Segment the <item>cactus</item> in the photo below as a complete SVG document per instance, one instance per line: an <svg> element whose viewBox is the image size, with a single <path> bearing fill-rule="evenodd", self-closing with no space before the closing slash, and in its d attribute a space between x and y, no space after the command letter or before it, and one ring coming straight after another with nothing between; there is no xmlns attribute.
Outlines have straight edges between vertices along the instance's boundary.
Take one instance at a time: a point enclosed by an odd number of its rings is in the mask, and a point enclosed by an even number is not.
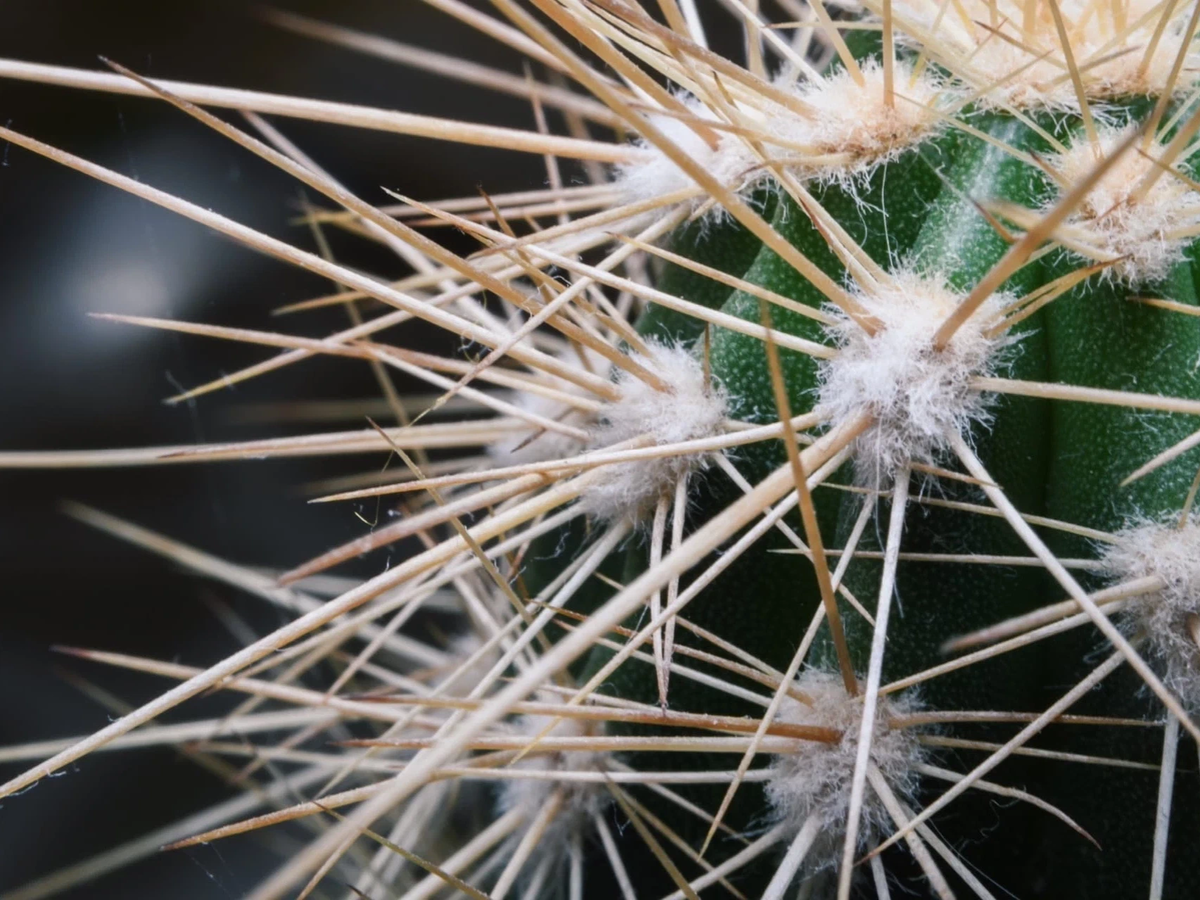
<svg viewBox="0 0 1200 900"><path fill-rule="evenodd" d="M345 355L421 378L442 394L417 420L354 432L175 450L177 461L360 451L400 458L393 479L326 499L404 496L404 515L271 581L97 511L73 506L75 516L289 608L291 622L207 669L80 649L80 657L175 678L179 686L0 785L8 797L211 688L251 695L224 723L178 727L163 742L213 737L204 754L244 754L212 729L264 734L256 749L292 774L299 800L270 780L253 802L170 836L176 848L315 817L326 825L249 896L266 900L312 885L358 896L779 897L1194 898L1200 882L1190 850L1200 827L1194 744L1200 730L1200 514L1196 514L1200 339L1196 3L873 0L831 16L821 1L779 3L804 21L772 28L757 4L660 1L653 14L628 0L493 0L494 17L447 0L427 0L526 53L549 77L523 84L537 112L554 107L570 134L492 128L196 85L0 61L0 75L154 97L211 126L337 205L318 218L396 248L414 274L391 285L4 128L3 139L166 207L392 308L326 340L125 316L125 323L262 344L286 351L267 363L190 392L191 396L318 354ZM551 187L524 195L382 209L348 191L268 129L260 139L206 110L229 106L546 154ZM415 536L413 555L328 600L315 599L311 578L353 557ZM448 359L373 335L417 318L462 336L472 352ZM105 454L0 453L0 467L148 462L164 457L150 448ZM481 253L462 258L409 224L415 215L451 225L480 242ZM343 29L272 12L275 23L313 37L385 52ZM559 160L606 164L599 183L564 185ZM734 63L706 45L736 20L746 58ZM272 726L263 701L313 710L306 725ZM291 683L327 658L338 673L326 693ZM453 398L491 416L442 421ZM487 454L430 459L428 448L480 448Z"/></svg>

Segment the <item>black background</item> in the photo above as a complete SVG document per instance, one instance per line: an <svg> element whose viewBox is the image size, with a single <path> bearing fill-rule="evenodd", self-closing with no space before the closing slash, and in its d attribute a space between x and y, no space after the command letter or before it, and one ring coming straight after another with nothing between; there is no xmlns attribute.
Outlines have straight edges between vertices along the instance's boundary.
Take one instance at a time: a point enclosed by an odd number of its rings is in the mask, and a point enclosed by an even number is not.
<svg viewBox="0 0 1200 900"><path fill-rule="evenodd" d="M328 292L329 284L243 249L205 229L13 146L0 148L0 450L130 446L242 439L304 431L306 426L239 422L238 407L273 400L377 396L366 368L347 360L312 361L183 407L164 407L163 397L270 355L271 351L90 320L88 311L112 311L317 335L345 326L340 309L281 321L270 316L272 307ZM240 563L287 567L365 530L349 505L307 506L297 486L316 477L361 470L384 460L359 457L329 461L239 462L200 466L0 474L0 745L85 733L104 725L109 714L62 677L62 669L81 675L135 705L167 687L160 679L120 673L50 653L52 643L102 648L204 665L238 647L207 605L214 600L229 604L261 634L283 621L260 601L178 572L170 564L75 522L58 511L60 499L78 499ZM5 0L0 55L96 69L102 54L147 75L305 95L502 124L533 125L527 104L278 31L256 19L249 6L229 3L116 0ZM306 230L290 222L301 199L297 184L189 118L155 101L0 80L0 122L298 244L313 246ZM229 796L223 784L166 750L96 754L0 806L0 892ZM381 185L431 199L470 193L478 183L494 192L542 185L546 178L541 158L278 119L284 132L364 198L384 203ZM255 841L237 841L158 856L63 896L208 898L242 896L273 859ZM520 72L517 55L413 0L284 3L284 7ZM339 260L387 275L403 274L394 257L343 236L334 240ZM227 707L201 699L164 718L173 721L213 714ZM424 346L446 339L412 328L405 340ZM362 573L377 572L388 562L379 554L359 564ZM318 427L358 428L360 421Z"/></svg>

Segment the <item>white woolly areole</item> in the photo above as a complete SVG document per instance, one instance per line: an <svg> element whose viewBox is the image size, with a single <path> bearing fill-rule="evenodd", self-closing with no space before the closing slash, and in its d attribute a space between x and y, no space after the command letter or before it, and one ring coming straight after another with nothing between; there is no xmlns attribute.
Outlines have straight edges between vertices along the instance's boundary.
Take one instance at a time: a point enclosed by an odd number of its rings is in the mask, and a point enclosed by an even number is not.
<svg viewBox="0 0 1200 900"><path fill-rule="evenodd" d="M927 42L939 48L938 55L946 60L956 73L982 92L980 106L1079 113L1078 96L1064 66L1066 58L1049 4L1038 4L1027 33L1024 0L960 0L948 11L940 0L899 0L893 8L902 33L910 33L916 42ZM1145 69L1141 64L1162 15L1159 0L1129 0L1123 3L1119 23L1107 7L1100 7L1095 0L1057 0L1086 96L1092 103L1140 95L1160 96L1167 88L1174 61L1183 41L1190 5L1178 3ZM1171 92L1183 97L1196 82L1197 55L1191 52ZM979 23L998 22L999 36Z"/></svg>
<svg viewBox="0 0 1200 900"><path fill-rule="evenodd" d="M571 435L547 429L534 422L527 422L525 427L487 446L487 454L496 466L524 465L575 456L584 450L584 440ZM527 413L581 429L587 429L595 424L595 415L590 410L573 405L559 398L527 389L518 392L512 402L519 409ZM573 346L568 350L553 353L564 364L596 372L607 372L611 364L598 353L590 349ZM565 379L557 377L550 379L550 385L561 395L588 396L586 389Z"/></svg>
<svg viewBox="0 0 1200 900"><path fill-rule="evenodd" d="M598 782L561 781L550 778L516 778L503 781L496 801L501 814L516 809L529 821L543 810L556 792L562 794L559 810L539 841L538 854L565 855L567 840L582 829L589 829L592 814L603 811L611 800L603 784ZM604 771L607 767L607 753L585 751L558 751L547 753L535 750L515 764L516 770L550 772ZM512 724L513 733L528 738L531 744L537 737L597 737L604 733L603 723L578 719L561 719L540 715L525 715L517 718ZM554 725L545 735L541 734L553 721Z"/></svg>
<svg viewBox="0 0 1200 900"><path fill-rule="evenodd" d="M765 792L776 818L798 833L810 815L819 817L822 839L815 849L816 869L833 862L840 848L840 835L844 835L862 720L862 695L848 697L839 674L810 669L798 677L795 686L813 700L811 707L792 698L785 699L778 714L779 722L840 730L844 736L837 744L804 741L797 752L774 756ZM920 783L917 768L928 755L913 729L889 727L891 719L920 711L920 705L911 694L880 696L869 757L900 800L912 806ZM862 849L893 829L887 809L869 787L865 797L859 834Z"/></svg>
<svg viewBox="0 0 1200 900"><path fill-rule="evenodd" d="M869 294L859 291L855 297L882 325L872 336L835 308L829 310L839 321L826 329L839 348L838 356L818 363L818 409L836 424L867 412L874 422L855 442L856 466L860 481L876 485L888 483L900 468L910 463L932 463L956 436L968 436L973 423L988 424L990 396L969 388L974 377L993 375L1004 366L1002 350L1013 342L1008 336L990 337L986 332L1011 298L999 293L987 299L956 332L945 349L937 350L932 343L935 332L965 296L951 288L941 276L924 276L906 269L892 274L893 284Z"/></svg>
<svg viewBox="0 0 1200 900"><path fill-rule="evenodd" d="M706 377L702 363L685 347L648 343L649 355L634 358L672 387L669 392L658 390L631 373L621 370L616 381L621 397L601 410L599 423L592 431L591 449L599 450L637 437L649 436L657 446L699 439L720 433L727 414L728 397L723 389ZM650 514L660 497L673 493L676 482L707 466L708 455L688 453L604 466L601 479L588 487L582 499L593 515L613 523L629 517L638 522Z"/></svg>
<svg viewBox="0 0 1200 900"><path fill-rule="evenodd" d="M522 465L575 456L583 451L583 442L572 435L539 427L531 422L529 427L494 442L487 447L488 457L498 466ZM556 399L539 394L522 392L514 399L514 405L526 412L567 425L587 428L592 422L592 417L585 411Z"/></svg>
<svg viewBox="0 0 1200 900"><path fill-rule="evenodd" d="M899 60L894 67L894 101L889 107L884 88L884 69L877 60L871 59L861 64L862 86L844 69L819 81L803 82L793 90L800 100L813 107L816 113L810 120L795 116L773 119L770 126L776 136L791 143L809 145L817 158L807 159L796 151L781 147L778 152L790 162L790 171L825 182L849 183L870 174L878 166L893 159L934 133L939 127L938 109L950 95L944 83L927 70L913 79L911 64Z"/></svg>
<svg viewBox="0 0 1200 900"><path fill-rule="evenodd" d="M1183 259L1189 236L1174 236L1200 224L1200 197L1183 181L1158 167L1154 161L1164 149L1156 143L1146 157L1135 147L1128 149L1095 185L1063 228L1065 243L1090 250L1102 261L1122 260L1103 270L1101 277L1132 283L1165 279L1172 266ZM1083 136L1065 153L1054 157L1051 163L1069 186L1085 180L1102 158L1111 155L1131 133L1134 125L1123 129L1107 128L1099 130L1099 156L1091 143ZM1134 196L1144 177L1158 169L1159 176L1145 196Z"/></svg>
<svg viewBox="0 0 1200 900"><path fill-rule="evenodd" d="M1176 694L1190 711L1200 711L1200 649L1192 633L1200 633L1200 536L1200 518L1193 515L1180 527L1174 522L1143 521L1130 525L1117 534L1118 541L1104 550L1103 563L1114 580L1119 582L1156 575L1166 583L1160 591L1133 597L1127 611L1128 623L1132 630L1145 632L1152 658L1158 665L1166 686Z"/></svg>
<svg viewBox="0 0 1200 900"><path fill-rule="evenodd" d="M933 134L940 126L936 110L948 96L946 86L928 69L913 79L910 65L899 61L895 68L895 98L892 107L885 102L882 65L872 59L862 65L864 84L860 85L845 71L812 81L796 81L791 74L777 79L774 85L811 107L815 113L808 117L764 98L765 109L742 110L751 126L767 136L761 143L767 160L782 163L788 172L802 179L849 184ZM768 179L771 171L741 135L717 131L716 147L711 146L686 123L667 116L657 116L651 121L717 181L738 192L747 193ZM692 179L662 152L644 142L651 158L616 168L615 181L631 200L649 200L696 184ZM718 122L718 115L693 96L683 100L689 112L699 119ZM709 198L705 194L694 202L697 207Z"/></svg>
<svg viewBox="0 0 1200 900"><path fill-rule="evenodd" d="M717 132L716 147L711 146L691 125L671 116L659 115L650 117L652 124L718 182L736 191L742 190L762 175L761 171L756 172L757 159L744 140L728 133ZM650 152L649 159L617 166L614 172L614 181L623 191L630 202L649 200L693 186L696 182L659 149L646 141L638 141L639 145ZM688 113L702 121L717 121L714 115L698 98L688 96L680 98ZM692 204L697 207L706 198L700 197Z"/></svg>
<svg viewBox="0 0 1200 900"><path fill-rule="evenodd" d="M479 653L485 642L472 630L451 637L446 648L450 661L432 672L431 684L436 686L441 693L451 696L465 696L484 680L488 673L501 658L501 651L494 647L483 653ZM460 673L454 675L467 660L473 660ZM485 603L490 601L490 595L486 595ZM429 710L427 714L436 714L435 710ZM502 608L498 612L504 613L506 609ZM512 608L506 603L507 610Z"/></svg>

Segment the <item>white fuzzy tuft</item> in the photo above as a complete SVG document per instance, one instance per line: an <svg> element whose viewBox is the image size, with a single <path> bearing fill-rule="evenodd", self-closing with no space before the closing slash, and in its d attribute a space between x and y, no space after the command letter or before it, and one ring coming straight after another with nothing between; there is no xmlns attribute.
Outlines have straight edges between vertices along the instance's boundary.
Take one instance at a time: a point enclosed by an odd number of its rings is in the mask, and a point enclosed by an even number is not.
<svg viewBox="0 0 1200 900"><path fill-rule="evenodd" d="M501 651L494 647L482 653L478 653L485 643L474 631L467 631L450 637L446 649L451 661L442 668L432 672L431 683L437 687L439 691L450 696L465 696L481 682L501 657ZM465 669L450 681L450 678L464 662L476 657Z"/></svg>
<svg viewBox="0 0 1200 900"><path fill-rule="evenodd" d="M893 9L903 32L910 32L916 41L930 41L958 75L983 92L979 105L1003 109L1042 110L1079 113L1079 100L1072 80L1065 76L1065 56L1052 13L1046 4L1039 5L1026 33L1026 4L1002 0L959 0L951 13L940 0L900 0ZM1119 22L1109 12L1099 13L1094 0L1058 0L1061 15L1069 30L1070 46L1089 102L1116 101L1135 95L1160 96L1171 82L1171 70L1185 36L1188 4L1178 4L1146 67L1142 60L1162 16L1159 0L1129 0L1123 3ZM1185 96L1196 81L1197 55L1192 52L1171 90L1175 96ZM979 24L998 21L999 35Z"/></svg>
<svg viewBox="0 0 1200 900"><path fill-rule="evenodd" d="M1131 284L1164 279L1173 265L1182 260L1190 237L1174 235L1200 225L1200 199L1187 184L1168 172L1161 172L1150 191L1137 199L1133 195L1145 176L1158 168L1154 160L1131 148L1107 171L1068 220L1063 231L1069 247L1072 240L1102 261L1121 260L1103 271L1102 277ZM1096 166L1099 158L1092 144L1082 138L1066 152L1051 161L1068 186L1081 182ZM1131 133L1132 126L1123 129L1109 128L1100 130L1100 154L1108 157ZM1149 156L1158 157L1163 148L1155 144Z"/></svg>
<svg viewBox="0 0 1200 900"><path fill-rule="evenodd" d="M787 142L811 146L813 159L782 147L776 152L790 161L789 169L800 176L849 186L854 180L865 178L881 164L890 161L935 133L939 127L938 109L951 95L946 85L928 70L913 78L911 63L897 62L894 71L895 98L891 107L886 103L883 66L872 58L861 65L864 83L860 86L845 69L818 81L802 83L794 91L797 97L815 109L816 115L808 120L797 116L775 118L770 124L773 134Z"/></svg>
<svg viewBox="0 0 1200 900"><path fill-rule="evenodd" d="M521 465L571 457L583 451L583 442L570 434L539 428L531 423L528 429L521 430L492 443L487 449L488 456L496 466ZM513 402L516 406L528 413L576 427L586 427L591 424L591 417L586 413L561 401L538 394L521 392Z"/></svg>
<svg viewBox="0 0 1200 900"><path fill-rule="evenodd" d="M562 794L560 808L539 843L538 854L565 855L569 838L581 831L590 831L592 815L605 809L612 801L603 784L596 782L557 781L552 778L515 778L503 781L497 800L499 811L503 813L517 809L530 821L543 809L557 791ZM544 753L535 750L515 764L516 769L551 773L558 772L603 771L607 768L607 753L585 751L559 751ZM538 737L596 737L603 734L603 724L581 719L559 719L546 734L541 734L554 720L553 716L527 715L517 718L513 724L514 733L529 739L531 743Z"/></svg>
<svg viewBox="0 0 1200 900"><path fill-rule="evenodd" d="M1160 668L1164 684L1178 696L1190 711L1200 712L1200 647L1193 636L1200 610L1200 517L1193 515L1179 528L1176 522L1143 521L1132 524L1118 533L1118 542L1106 548L1103 558L1106 568L1114 580L1119 582L1150 576L1159 576L1166 584L1162 590L1132 598L1127 623L1133 631L1144 632L1153 658Z"/></svg>
<svg viewBox="0 0 1200 900"><path fill-rule="evenodd" d="M616 382L622 396L602 410L599 423L593 430L592 449L600 449L637 437L650 436L656 444L672 444L719 434L727 414L727 396L723 389L706 378L702 363L685 347L649 343L649 356L636 356L637 361L654 372L673 389L669 392L659 391L632 374L621 370ZM677 481L708 465L705 454L683 454L605 466L602 479L588 488L583 499L592 515L613 522L628 518L641 522L652 511L660 497L673 491Z"/></svg>
<svg viewBox="0 0 1200 900"><path fill-rule="evenodd" d="M803 742L798 753L775 756L765 793L776 818L798 832L809 817L816 814L820 820L822 839L815 849L816 869L835 861L845 829L862 718L862 696L848 697L839 675L812 669L800 674L795 685L814 701L811 707L791 698L785 699L778 716L779 722L836 729L844 734L838 743ZM876 713L876 723L871 744L871 759L900 800L913 806L919 786L918 766L926 760L927 752L912 729L889 728L892 718L917 712L921 708L913 695L881 696ZM895 829L883 803L868 789L863 808L860 845L864 850L874 839Z"/></svg>
<svg viewBox="0 0 1200 900"><path fill-rule="evenodd" d="M810 118L768 101L769 111L743 110L744 114L767 139L761 142L765 157L800 178L849 185L934 133L940 125L936 110L949 95L946 86L928 70L913 78L910 65L898 62L895 71L896 98L892 107L885 102L882 66L870 60L861 67L865 82L861 86L845 71L813 81L796 82L791 75L776 80L775 86L815 109ZM744 194L762 184L770 175L769 169L741 135L717 131L716 147L710 146L687 124L673 117L657 116L653 123L721 184ZM661 152L643 143L652 152L649 159L617 168L615 180L631 200L647 200L694 185L694 181ZM690 113L701 120L717 121L719 117L694 96L683 100ZM700 206L708 197L702 195L693 205Z"/></svg>
<svg viewBox="0 0 1200 900"><path fill-rule="evenodd" d="M494 442L487 449L488 456L496 466L524 465L576 456L584 450L584 441L572 435L546 429L534 422L529 422L512 434ZM517 392L511 403L525 412L569 426L585 430L595 425L595 415L590 410L573 405L555 397L529 390ZM591 349L573 347L568 350L554 353L562 363L595 372L608 372L609 362ZM589 395L585 389L562 378L553 378L548 385L561 394L583 397Z"/></svg>
<svg viewBox="0 0 1200 900"><path fill-rule="evenodd" d="M857 299L883 326L872 336L835 309L838 323L827 330L841 350L836 357L819 364L818 408L833 422L844 421L866 411L874 422L858 439L855 448L858 476L865 484L886 485L900 468L908 463L932 463L956 435L967 435L973 423L988 423L990 397L969 387L974 377L995 374L1004 363L1002 350L1013 342L1007 336L989 337L986 332L1010 298L994 294L957 330L946 348L938 352L933 345L933 334L964 297L939 276L927 277L905 269L892 276L894 285L871 294L858 293Z"/></svg>
<svg viewBox="0 0 1200 900"><path fill-rule="evenodd" d="M711 146L689 124L671 116L660 115L651 117L652 124L661 131L703 169L720 183L736 191L742 190L761 176L761 171L756 172L756 159L745 141L726 133L718 133L715 147ZM614 180L631 202L649 200L695 185L694 180L657 148L644 141L639 144L650 152L649 159L616 167ZM716 121L713 114L695 97L683 97L682 102L690 114L701 120ZM694 205L699 205L703 198L699 198Z"/></svg>

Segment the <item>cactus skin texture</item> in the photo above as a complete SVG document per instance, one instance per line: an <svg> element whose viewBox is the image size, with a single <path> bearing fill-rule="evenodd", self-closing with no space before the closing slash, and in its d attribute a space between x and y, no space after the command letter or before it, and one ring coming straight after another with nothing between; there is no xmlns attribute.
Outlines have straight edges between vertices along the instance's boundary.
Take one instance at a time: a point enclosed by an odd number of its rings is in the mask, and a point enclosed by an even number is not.
<svg viewBox="0 0 1200 900"><path fill-rule="evenodd" d="M494 294L511 318L475 302L436 306L340 271L322 273L491 348L504 343L526 315L544 319L488 376L511 393L479 400L484 358L405 366L467 375L459 400L487 402L501 425L461 445L488 444L488 462L449 466L422 511L284 575L291 582L415 533L426 549L305 618L185 683L197 694L364 603L433 581L463 602L464 631L461 684L436 666L411 666L365 686L425 712L419 727L391 712L363 743L396 767L355 809L253 896L267 900L300 883L345 841L388 814L396 835L354 890L427 898L461 875L478 897L755 897L824 900L896 896L1186 900L1200 896L1200 802L1196 750L1200 726L1200 521L1192 510L1200 478L1200 204L1195 3L1152 6L1147 0L868 2L836 37L823 4L790 45L739 3L750 51L745 69L706 49L693 2L661 1L662 23L625 0L495 0L505 19L608 107L587 114L641 133L634 141L521 137L529 149L615 163L598 225L559 223L519 239L482 204L404 210L445 219L486 245L481 255L460 259L310 172L293 175L418 253L465 294ZM447 867L398 878L387 851L404 842ZM85 741L0 788L6 796L95 748ZM373 446L429 466L414 426ZM589 253L636 244L642 266L614 275ZM622 76L598 77L529 7ZM415 617L404 638L444 648L442 625ZM182 695L112 724L108 741L185 699ZM387 359L386 345L340 340L337 353ZM248 339L315 353L331 349L257 335ZM502 786L457 792L482 772ZM288 164L234 133L241 144L285 169ZM460 138L509 147L518 135ZM673 83L665 92L630 57ZM704 22L730 5L699 3ZM284 26L315 35L321 29L282 17ZM182 211L243 241L234 228ZM545 312L567 290L576 304ZM293 818L327 811L301 803Z"/></svg>

